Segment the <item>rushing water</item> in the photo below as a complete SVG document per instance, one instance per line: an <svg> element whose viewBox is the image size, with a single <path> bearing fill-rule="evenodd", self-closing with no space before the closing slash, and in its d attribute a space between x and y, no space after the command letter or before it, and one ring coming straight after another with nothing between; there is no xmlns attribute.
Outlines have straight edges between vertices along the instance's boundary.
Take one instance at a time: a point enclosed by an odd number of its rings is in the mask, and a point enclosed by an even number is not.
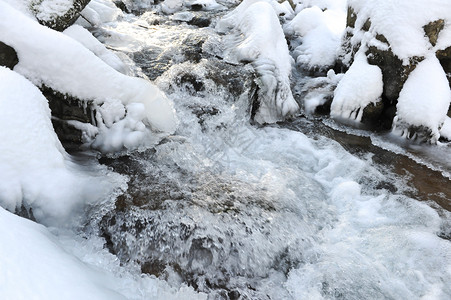
<svg viewBox="0 0 451 300"><path fill-rule="evenodd" d="M139 18L127 20L95 32L109 47L125 52L174 101L180 123L179 130L153 149L110 158L101 158L101 162L129 179L127 189L107 206L91 208L91 218L85 228L85 236L92 246L82 239L74 246L62 235L61 240L81 258L111 272L122 272L125 286L121 291L130 298L143 299L162 297L155 289L168 290L188 285L214 299L419 299L449 299L451 295L451 272L450 215L448 211L450 200L449 180L439 172L450 172L449 165L436 172L425 168L415 174L416 163L372 144L370 138L350 135L334 129L318 120L302 118L284 124L262 127L251 125L250 118L254 87L252 67L228 65L215 55L220 51L220 38L212 28L198 28L166 20L154 26L155 15L148 13ZM435 183L420 188L423 178L411 178L431 175L437 178ZM132 73L142 74L138 67L131 65ZM156 288L153 275L160 280ZM195 297L191 289L188 298Z"/></svg>

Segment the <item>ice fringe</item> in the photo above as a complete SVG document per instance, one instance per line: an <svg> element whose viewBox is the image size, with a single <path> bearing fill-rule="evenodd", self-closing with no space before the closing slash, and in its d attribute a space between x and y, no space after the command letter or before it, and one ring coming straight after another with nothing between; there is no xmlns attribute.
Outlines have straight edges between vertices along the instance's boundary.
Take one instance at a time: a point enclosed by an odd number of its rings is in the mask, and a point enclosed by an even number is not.
<svg viewBox="0 0 451 300"><path fill-rule="evenodd" d="M273 123L283 120L287 117L295 114L299 111L299 107L293 97L290 86L290 78L293 61L290 55L283 31L279 21L276 8L280 5L274 1L245 0L233 11L224 17L216 26L219 31L232 33L226 41L225 59L234 62L247 61L252 63L259 76L258 84L260 89L258 94L259 106L253 119L259 123Z"/></svg>

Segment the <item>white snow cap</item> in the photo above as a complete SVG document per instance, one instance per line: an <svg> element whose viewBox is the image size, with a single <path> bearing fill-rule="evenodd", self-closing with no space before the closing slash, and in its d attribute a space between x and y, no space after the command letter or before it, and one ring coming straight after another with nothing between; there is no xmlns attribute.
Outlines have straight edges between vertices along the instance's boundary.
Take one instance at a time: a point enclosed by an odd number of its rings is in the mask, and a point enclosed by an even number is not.
<svg viewBox="0 0 451 300"><path fill-rule="evenodd" d="M402 130L402 135L407 137L408 131L408 126L422 126L431 130L432 135L431 142L435 143L440 137L440 129L444 124L451 99L451 92L447 78L438 60L435 56L430 56L418 64L414 71L410 75L404 85L399 97L397 107L397 114L394 121L394 131Z"/></svg>
<svg viewBox="0 0 451 300"><path fill-rule="evenodd" d="M121 148L126 144L134 148L153 144L155 140L150 141L153 133L172 134L176 129L177 121L172 102L154 85L147 80L126 76L116 71L78 42L64 34L42 26L5 3L0 1L0 40L13 47L17 52L19 61L14 70L23 75L38 86L45 85L64 94L70 95L82 100L92 100L98 106L111 101L120 101L124 107L133 103L141 103L145 109L140 122L144 124L144 128L133 123L131 127L126 127L130 132L123 131L121 144ZM111 145L100 145L100 149L107 151L116 151L120 149ZM133 133L135 137L133 146L125 142L129 133ZM78 38L92 48L92 42L84 36L77 34ZM101 123L103 118L115 118L104 114L114 112L103 110L104 115L96 117ZM100 131L100 137L108 134L108 125ZM144 134L138 133L143 139L137 141L135 133L138 131ZM12 26L19 23L21 26Z"/></svg>
<svg viewBox="0 0 451 300"><path fill-rule="evenodd" d="M354 61L350 68L345 74L339 83L334 93L334 98L331 107L331 115L334 117L338 117L360 121L362 117L364 108L371 103L375 103L379 101L383 91L382 73L379 67L368 64L364 51L361 50L356 56Z"/></svg>
<svg viewBox="0 0 451 300"><path fill-rule="evenodd" d="M336 59L341 45L341 41L346 25L346 8L345 1L336 1L338 2L328 3L324 12L319 6L308 7L301 10L292 21L287 24L284 29L288 35L296 35L301 37L302 44L295 49L294 53L297 63L305 66L310 69L316 67L326 67L334 65Z"/></svg>
<svg viewBox="0 0 451 300"><path fill-rule="evenodd" d="M223 18L218 24L217 28L221 31L228 31L233 28L232 34L226 42L225 60L234 61L251 61L259 76L261 90L259 94L260 106L255 115L255 120L260 123L273 123L282 120L287 116L297 113L300 108L294 99L290 87L290 78L293 61L290 55L283 31L279 22L278 15L274 7L278 7L278 3L274 1L245 0L238 7Z"/></svg>

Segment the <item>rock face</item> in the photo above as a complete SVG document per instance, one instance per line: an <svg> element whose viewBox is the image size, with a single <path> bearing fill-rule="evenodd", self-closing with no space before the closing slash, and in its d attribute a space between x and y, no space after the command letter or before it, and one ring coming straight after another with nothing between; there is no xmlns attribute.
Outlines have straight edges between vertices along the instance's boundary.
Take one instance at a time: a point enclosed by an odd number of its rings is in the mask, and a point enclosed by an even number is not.
<svg viewBox="0 0 451 300"><path fill-rule="evenodd" d="M14 66L19 62L16 51L11 47L0 41L0 66L4 66L13 70Z"/></svg>

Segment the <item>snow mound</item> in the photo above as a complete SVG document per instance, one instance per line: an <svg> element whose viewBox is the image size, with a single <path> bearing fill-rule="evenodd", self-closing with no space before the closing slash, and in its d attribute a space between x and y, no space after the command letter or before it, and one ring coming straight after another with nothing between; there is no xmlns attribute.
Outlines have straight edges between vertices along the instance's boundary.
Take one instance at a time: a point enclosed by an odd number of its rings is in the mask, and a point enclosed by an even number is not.
<svg viewBox="0 0 451 300"><path fill-rule="evenodd" d="M80 261L71 256L60 247L45 227L14 215L0 207L0 283L0 298L5 299L107 299L126 299L123 296L113 291L113 283L106 274L91 269Z"/></svg>
<svg viewBox="0 0 451 300"><path fill-rule="evenodd" d="M382 73L379 67L373 65L369 65L363 51L362 51L357 54L355 59L349 70L345 74L338 84L334 94L334 98L331 107L331 116L348 119L353 119L357 121L361 121L364 108L371 103L375 103L379 101L383 91Z"/></svg>
<svg viewBox="0 0 451 300"><path fill-rule="evenodd" d="M226 43L225 59L234 62L251 62L259 75L259 105L254 118L258 123L272 123L282 120L286 117L298 113L299 107L294 99L290 87L290 77L293 60L289 54L288 48L282 28L279 22L278 15L274 7L280 7L276 1L267 1L245 0L234 10L223 18L217 25L217 29L224 32L233 32Z"/></svg>
<svg viewBox="0 0 451 300"><path fill-rule="evenodd" d="M4 129L0 131L0 197L0 206L13 212L23 206L27 209L31 208L36 219L47 222L51 220L56 222L61 221L67 222L68 215L85 204L98 201L112 190L106 179L95 178L77 169L75 165L64 150L53 129L50 119L50 111L47 101L37 88L30 82L20 75L4 67L0 67L0 127Z"/></svg>
<svg viewBox="0 0 451 300"><path fill-rule="evenodd" d="M346 26L346 8L342 1L342 5L324 11L318 6L307 7L299 12L294 19L287 24L284 29L287 35L295 35L301 37L301 44L295 49L294 53L297 63L305 66L309 69L318 68L326 68L334 65L338 55L338 51L341 45L341 39Z"/></svg>
<svg viewBox="0 0 451 300"><path fill-rule="evenodd" d="M414 71L410 75L404 85L399 97L397 107L397 114L394 120L393 131L398 132L403 136L407 138L416 138L415 133L410 131L414 128L422 128L427 131L430 137L425 137L432 143L436 143L440 136L440 129L445 121L446 116L451 100L451 92L447 78L438 60L435 56L430 56L418 64Z"/></svg>
<svg viewBox="0 0 451 300"><path fill-rule="evenodd" d="M173 133L178 125L172 102L155 86L146 80L123 75L112 68L81 44L68 36L45 27L28 18L4 2L0 2L0 39L15 49L19 57L19 61L14 70L27 78L37 86L44 85L62 93L72 96L85 101L92 101L97 107L109 102L120 102L124 107L134 103L142 104L144 112L139 115L143 118L138 121L144 124L144 129L140 124L137 128L133 122L132 127L124 126L129 130L122 132L120 145L101 145L100 149L107 151L116 151L125 146L133 148L152 145L157 140L161 139L161 134L166 135ZM91 48L94 46L90 38L86 39L86 35L76 28L69 30L69 34L74 34ZM104 110L96 116L97 121L106 125L103 120L116 118L107 114L114 114L117 110ZM109 140L104 136L109 134L110 126L100 127L99 135L101 140ZM128 134L133 133L133 138L129 139ZM136 139L137 135L142 136L141 140ZM135 142L132 146L126 140ZM21 26L12 26L19 23Z"/></svg>

